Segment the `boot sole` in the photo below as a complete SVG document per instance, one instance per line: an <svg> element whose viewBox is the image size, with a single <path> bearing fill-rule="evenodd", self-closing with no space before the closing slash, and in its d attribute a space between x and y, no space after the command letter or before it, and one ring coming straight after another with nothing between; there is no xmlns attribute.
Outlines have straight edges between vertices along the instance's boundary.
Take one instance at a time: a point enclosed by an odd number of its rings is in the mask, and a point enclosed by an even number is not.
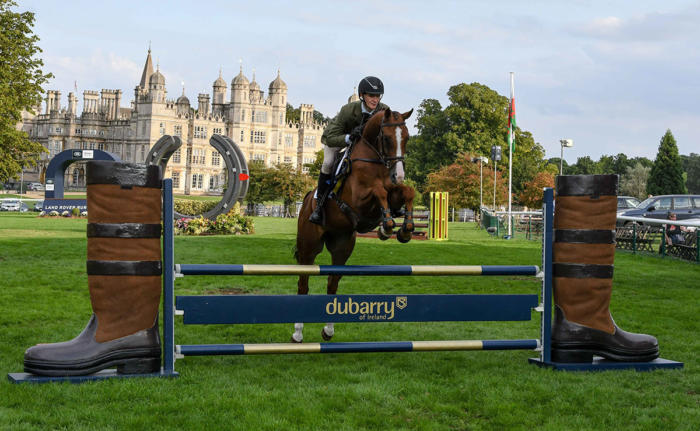
<svg viewBox="0 0 700 431"><path fill-rule="evenodd" d="M141 349L137 350L109 352L109 354L91 361L84 361L80 363L68 364L58 364L54 363L25 360L24 365L24 371L33 374L47 376L75 376L93 374L104 369L116 366L118 374L145 374L154 373L160 371L161 365L160 348L156 351Z"/></svg>
<svg viewBox="0 0 700 431"><path fill-rule="evenodd" d="M594 348L585 348L580 347L576 348L552 348L551 353L552 362L573 363L592 363L595 355L600 356L613 361L620 362L649 362L659 357L659 353L658 349L645 352L639 352L634 354L615 352L598 347Z"/></svg>

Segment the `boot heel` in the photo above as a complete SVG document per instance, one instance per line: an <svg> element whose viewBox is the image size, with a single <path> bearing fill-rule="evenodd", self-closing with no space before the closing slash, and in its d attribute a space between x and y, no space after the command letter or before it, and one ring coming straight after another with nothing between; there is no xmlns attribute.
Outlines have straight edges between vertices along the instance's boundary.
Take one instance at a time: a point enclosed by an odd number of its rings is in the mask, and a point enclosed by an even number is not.
<svg viewBox="0 0 700 431"><path fill-rule="evenodd" d="M572 363L593 363L593 353L589 351L581 350L574 350L552 349L551 352L551 358L553 362Z"/></svg>
<svg viewBox="0 0 700 431"><path fill-rule="evenodd" d="M146 374L160 372L161 364L160 358L139 358L137 359L130 359L123 363L117 366L117 374Z"/></svg>

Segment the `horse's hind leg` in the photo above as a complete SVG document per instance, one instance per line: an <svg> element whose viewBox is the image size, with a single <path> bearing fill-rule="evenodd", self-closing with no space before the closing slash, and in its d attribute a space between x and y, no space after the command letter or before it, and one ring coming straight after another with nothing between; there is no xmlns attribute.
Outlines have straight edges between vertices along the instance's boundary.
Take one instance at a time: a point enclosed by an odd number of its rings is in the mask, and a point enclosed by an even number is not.
<svg viewBox="0 0 700 431"><path fill-rule="evenodd" d="M333 236L329 236L326 240L326 246L331 254L333 265L344 265L352 253L355 245L356 236L354 232L351 233L337 234ZM336 294L341 276L337 275L332 275L328 277L327 290L327 294L332 295ZM321 332L321 336L325 341L329 341L334 336L334 324L329 322L324 327Z"/></svg>

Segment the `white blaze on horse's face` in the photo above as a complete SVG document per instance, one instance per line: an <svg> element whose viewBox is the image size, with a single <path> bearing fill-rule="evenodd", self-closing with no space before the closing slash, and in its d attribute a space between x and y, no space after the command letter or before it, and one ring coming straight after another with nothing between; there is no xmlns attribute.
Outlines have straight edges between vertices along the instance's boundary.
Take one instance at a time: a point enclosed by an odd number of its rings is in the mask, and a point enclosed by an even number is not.
<svg viewBox="0 0 700 431"><path fill-rule="evenodd" d="M394 172L392 176L393 182L397 184L402 184L405 178L404 165L403 160L399 159L394 167ZM396 157L403 157L401 146L402 140L402 127L395 127L396 149Z"/></svg>

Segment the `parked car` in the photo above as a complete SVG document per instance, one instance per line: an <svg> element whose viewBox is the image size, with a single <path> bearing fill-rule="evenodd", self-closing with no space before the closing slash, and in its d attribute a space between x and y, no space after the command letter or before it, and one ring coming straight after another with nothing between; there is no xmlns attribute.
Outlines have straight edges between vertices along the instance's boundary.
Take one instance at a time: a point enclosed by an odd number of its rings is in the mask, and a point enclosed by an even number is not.
<svg viewBox="0 0 700 431"><path fill-rule="evenodd" d="M37 201L34 206L34 211L38 211L39 212L43 211L43 208L44 202L42 199L41 201Z"/></svg>
<svg viewBox="0 0 700 431"><path fill-rule="evenodd" d="M44 185L40 183L36 182L31 182L33 183L29 183L27 187L27 190L34 191L43 191L44 189Z"/></svg>
<svg viewBox="0 0 700 431"><path fill-rule="evenodd" d="M623 212L623 216L650 218L653 219L666 219L669 211L676 214L677 220L685 220L693 218L700 218L700 195L661 195L651 197L640 203L637 208Z"/></svg>
<svg viewBox="0 0 700 431"><path fill-rule="evenodd" d="M20 201L17 199L8 199L3 201L0 205L0 211L20 211L21 207Z"/></svg>
<svg viewBox="0 0 700 431"><path fill-rule="evenodd" d="M637 208L640 202L637 198L629 196L618 196L617 201L617 217L628 211L632 209ZM624 226L627 222L620 220L616 221L616 227Z"/></svg>
<svg viewBox="0 0 700 431"><path fill-rule="evenodd" d="M618 199L617 209L618 213L627 211L631 209L637 208L640 202L637 198L629 196L618 196L617 201Z"/></svg>

